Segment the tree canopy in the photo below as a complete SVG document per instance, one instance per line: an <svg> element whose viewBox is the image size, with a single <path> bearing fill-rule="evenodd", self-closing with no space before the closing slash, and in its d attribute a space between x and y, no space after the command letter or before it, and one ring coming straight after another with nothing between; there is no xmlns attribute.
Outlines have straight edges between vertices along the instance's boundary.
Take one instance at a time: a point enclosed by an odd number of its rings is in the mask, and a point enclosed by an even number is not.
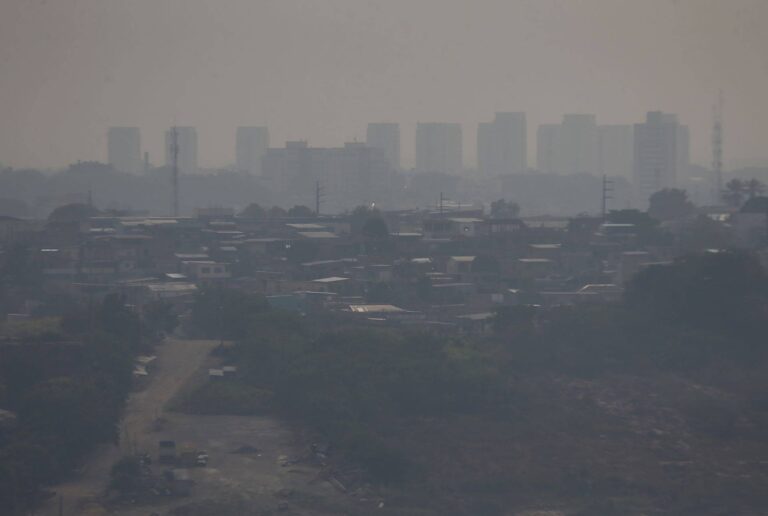
<svg viewBox="0 0 768 516"><path fill-rule="evenodd" d="M296 205L288 210L287 215L288 217L299 218L306 218L311 217L315 214L309 207L302 205Z"/></svg>
<svg viewBox="0 0 768 516"><path fill-rule="evenodd" d="M668 188L657 191L650 196L648 214L655 219L662 221L683 219L689 217L694 213L696 208L688 199L685 190L673 188Z"/></svg>
<svg viewBox="0 0 768 516"><path fill-rule="evenodd" d="M260 219L265 218L266 212L264 208L257 203L251 203L245 208L240 212L239 216L245 218Z"/></svg>
<svg viewBox="0 0 768 516"><path fill-rule="evenodd" d="M387 225L383 218L377 215L371 215L364 223L361 229L362 236L369 239L385 239L389 237L389 230Z"/></svg>
<svg viewBox="0 0 768 516"><path fill-rule="evenodd" d="M519 216L520 212L520 207L516 202L499 199L500 200L492 201L490 209L492 218L515 218Z"/></svg>
<svg viewBox="0 0 768 516"><path fill-rule="evenodd" d="M626 292L627 305L638 312L651 315L657 320L756 338L762 338L759 332L766 329L765 311L768 306L768 280L759 262L752 256L744 253L729 251L690 254L669 265L656 265L643 270L634 277Z"/></svg>
<svg viewBox="0 0 768 516"><path fill-rule="evenodd" d="M71 203L57 207L48 215L48 221L53 222L79 222L98 215L100 211L88 204L82 203Z"/></svg>

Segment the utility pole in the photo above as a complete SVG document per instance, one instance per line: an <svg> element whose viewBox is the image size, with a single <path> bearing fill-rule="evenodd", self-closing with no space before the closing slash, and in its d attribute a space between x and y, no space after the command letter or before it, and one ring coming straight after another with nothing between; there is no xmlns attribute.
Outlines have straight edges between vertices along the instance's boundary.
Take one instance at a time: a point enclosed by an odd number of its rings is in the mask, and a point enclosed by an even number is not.
<svg viewBox="0 0 768 516"><path fill-rule="evenodd" d="M315 211L316 217L320 217L320 208L322 199L324 196L324 190L321 186L320 181L317 180L315 190Z"/></svg>
<svg viewBox="0 0 768 516"><path fill-rule="evenodd" d="M719 90L716 102L713 108L713 121L712 144L712 168L715 176L716 186L716 200L721 199L723 188L722 180L723 158L723 125L722 121L724 98L722 90Z"/></svg>
<svg viewBox="0 0 768 516"><path fill-rule="evenodd" d="M603 175L602 180L601 210L601 216L604 222L607 214L607 201L613 198L611 195L613 192L613 181L608 179L606 175Z"/></svg>
<svg viewBox="0 0 768 516"><path fill-rule="evenodd" d="M444 202L445 198L444 197L443 192L440 192L439 205L439 212L441 217L443 216L444 208Z"/></svg>
<svg viewBox="0 0 768 516"><path fill-rule="evenodd" d="M179 151L178 138L178 134L176 126L171 127L170 149L172 160L172 217L179 217L179 178L178 157Z"/></svg>

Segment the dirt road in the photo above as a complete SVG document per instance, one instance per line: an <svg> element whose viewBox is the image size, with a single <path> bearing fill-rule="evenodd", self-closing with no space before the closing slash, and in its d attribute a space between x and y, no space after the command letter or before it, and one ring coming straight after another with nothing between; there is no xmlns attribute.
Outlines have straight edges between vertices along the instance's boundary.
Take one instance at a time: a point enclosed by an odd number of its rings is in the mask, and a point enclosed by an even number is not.
<svg viewBox="0 0 768 516"><path fill-rule="evenodd" d="M84 514L104 514L104 510L99 510L96 501L104 492L108 481L111 466L123 455L138 450L152 450L153 435L151 427L156 418L162 414L164 406L195 371L199 369L210 351L217 345L218 341L187 340L168 339L157 348L157 359L153 365L152 374L146 389L132 394L127 402L120 429L121 438L119 446L105 445L98 447L89 458L83 471L70 481L52 488L63 498L63 515L68 516ZM59 515L59 499L54 499L39 510L38 514L54 516Z"/></svg>

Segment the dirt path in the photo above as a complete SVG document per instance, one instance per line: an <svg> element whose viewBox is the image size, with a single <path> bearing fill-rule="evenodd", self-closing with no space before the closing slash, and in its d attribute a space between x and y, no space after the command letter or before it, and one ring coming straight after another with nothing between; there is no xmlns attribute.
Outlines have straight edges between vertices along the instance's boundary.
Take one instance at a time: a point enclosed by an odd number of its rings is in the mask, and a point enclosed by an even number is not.
<svg viewBox="0 0 768 516"><path fill-rule="evenodd" d="M122 455L131 453L135 450L153 450L152 423L163 411L165 405L194 372L200 368L208 354L218 343L218 341L184 340L169 339L157 348L157 359L153 365L151 378L146 389L132 394L127 402L120 428L120 446L108 445L100 446L92 454L82 472L70 481L53 487L63 500L63 515L68 516L83 514L104 514L95 507L89 507L95 499L104 493L109 477L110 468ZM59 515L59 502L58 497L38 510L38 514L54 516Z"/></svg>

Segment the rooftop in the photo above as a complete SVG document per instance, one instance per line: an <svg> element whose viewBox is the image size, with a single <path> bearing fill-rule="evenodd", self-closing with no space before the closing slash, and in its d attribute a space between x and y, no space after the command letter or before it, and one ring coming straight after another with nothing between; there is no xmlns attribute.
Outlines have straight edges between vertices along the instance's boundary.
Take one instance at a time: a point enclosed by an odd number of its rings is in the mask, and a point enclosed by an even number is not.
<svg viewBox="0 0 768 516"><path fill-rule="evenodd" d="M403 309L389 304L366 304L364 305L350 305L349 307L352 312L357 313L402 313L407 311Z"/></svg>
<svg viewBox="0 0 768 516"><path fill-rule="evenodd" d="M313 280L312 279L313 282L322 283L333 283L346 281L350 280L348 279L350 278L333 276L331 277L321 278Z"/></svg>
<svg viewBox="0 0 768 516"><path fill-rule="evenodd" d="M327 231L314 231L310 232L299 232L298 234L302 236L307 238L318 239L334 239L339 238L335 234Z"/></svg>

